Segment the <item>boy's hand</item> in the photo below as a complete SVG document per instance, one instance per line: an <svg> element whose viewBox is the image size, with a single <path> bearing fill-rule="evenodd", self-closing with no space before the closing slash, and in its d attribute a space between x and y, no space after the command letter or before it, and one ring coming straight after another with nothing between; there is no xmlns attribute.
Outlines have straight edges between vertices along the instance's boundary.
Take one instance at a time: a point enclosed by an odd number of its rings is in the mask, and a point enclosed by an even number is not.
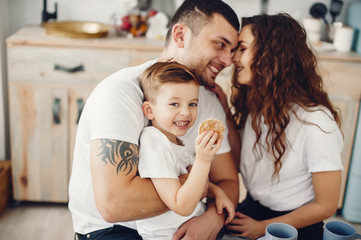
<svg viewBox="0 0 361 240"><path fill-rule="evenodd" d="M218 214L222 214L224 212L224 208L226 210L227 218L225 221L225 225L226 225L232 221L235 216L235 208L233 203L232 202L221 188L213 184L211 184L210 187L210 191L211 195L209 197L213 198L216 206L217 212Z"/></svg>
<svg viewBox="0 0 361 240"><path fill-rule="evenodd" d="M204 161L207 162L211 162L213 161L217 151L219 150L222 141L220 140L217 141L218 133L214 132L215 131L212 131L208 132L204 132L197 136L195 145L196 153L196 160Z"/></svg>
<svg viewBox="0 0 361 240"><path fill-rule="evenodd" d="M224 208L227 212L227 218L225 221L225 225L226 225L232 221L234 219L235 215L235 209L233 204L229 198L225 195L223 191L223 196L216 196L215 202L218 214L222 214Z"/></svg>

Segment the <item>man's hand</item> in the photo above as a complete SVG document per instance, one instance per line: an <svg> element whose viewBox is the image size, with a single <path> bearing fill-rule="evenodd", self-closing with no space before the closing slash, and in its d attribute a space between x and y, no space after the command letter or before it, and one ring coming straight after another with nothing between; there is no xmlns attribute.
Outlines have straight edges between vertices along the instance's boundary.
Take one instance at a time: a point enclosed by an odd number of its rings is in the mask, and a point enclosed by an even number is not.
<svg viewBox="0 0 361 240"><path fill-rule="evenodd" d="M216 213L215 208L209 208L204 214L198 217L192 218L183 224L176 232L173 236L172 240L195 240L193 239L202 240L215 240L218 234L222 228L224 223L224 218L223 214L219 215Z"/></svg>
<svg viewBox="0 0 361 240"><path fill-rule="evenodd" d="M234 236L239 236L251 239L257 239L261 237L265 234L265 224L261 221L257 221L251 218L250 217L239 212L236 212L236 216L227 227L228 231L232 231Z"/></svg>

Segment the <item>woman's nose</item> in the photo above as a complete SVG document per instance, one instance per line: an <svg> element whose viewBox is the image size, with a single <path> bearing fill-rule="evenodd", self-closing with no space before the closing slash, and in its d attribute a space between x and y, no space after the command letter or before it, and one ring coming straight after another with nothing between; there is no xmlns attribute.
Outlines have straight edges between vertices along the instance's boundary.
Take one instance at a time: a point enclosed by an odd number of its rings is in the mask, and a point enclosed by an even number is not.
<svg viewBox="0 0 361 240"><path fill-rule="evenodd" d="M235 52L232 57L232 62L235 63L239 62L240 58L239 53L237 52Z"/></svg>

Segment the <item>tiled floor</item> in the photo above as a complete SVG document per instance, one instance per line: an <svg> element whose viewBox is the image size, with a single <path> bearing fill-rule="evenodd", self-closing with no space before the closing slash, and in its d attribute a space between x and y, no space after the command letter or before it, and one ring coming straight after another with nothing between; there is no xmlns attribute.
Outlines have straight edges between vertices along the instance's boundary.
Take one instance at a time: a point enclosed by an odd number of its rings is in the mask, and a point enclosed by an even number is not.
<svg viewBox="0 0 361 240"><path fill-rule="evenodd" d="M55 204L33 203L20 203L19 205L10 207L0 214L0 240L21 240L25 239L30 240L46 240L50 239L55 240L69 240L73 239L73 233L71 217L66 204ZM341 216L337 215L332 217L326 221L338 220L347 222ZM358 233L361 233L361 224L351 223L356 229Z"/></svg>

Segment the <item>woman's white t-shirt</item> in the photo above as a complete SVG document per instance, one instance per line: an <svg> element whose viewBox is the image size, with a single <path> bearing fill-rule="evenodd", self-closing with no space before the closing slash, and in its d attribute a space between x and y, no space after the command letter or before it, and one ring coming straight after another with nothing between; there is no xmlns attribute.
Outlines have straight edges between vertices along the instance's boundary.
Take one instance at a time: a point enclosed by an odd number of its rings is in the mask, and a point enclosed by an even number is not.
<svg viewBox="0 0 361 240"><path fill-rule="evenodd" d="M343 145L342 135L336 123L327 109L323 108L310 112L306 111L300 107L296 107L299 120L292 113L290 114L291 120L285 131L287 144L287 149L283 157L282 163L282 167L279 173L279 178L271 179L274 172L274 159L272 155L266 151L264 147L260 149L259 147L253 148L256 138L252 125L250 116L248 116L241 139L242 143L240 167L244 183L248 192L254 200L258 201L264 206L276 211L287 211L295 209L309 202L313 201L315 197L312 182L312 173L316 172L342 170L341 152ZM267 131L267 126L263 122L261 128L264 133ZM265 134L262 134L260 142L265 143Z"/></svg>

